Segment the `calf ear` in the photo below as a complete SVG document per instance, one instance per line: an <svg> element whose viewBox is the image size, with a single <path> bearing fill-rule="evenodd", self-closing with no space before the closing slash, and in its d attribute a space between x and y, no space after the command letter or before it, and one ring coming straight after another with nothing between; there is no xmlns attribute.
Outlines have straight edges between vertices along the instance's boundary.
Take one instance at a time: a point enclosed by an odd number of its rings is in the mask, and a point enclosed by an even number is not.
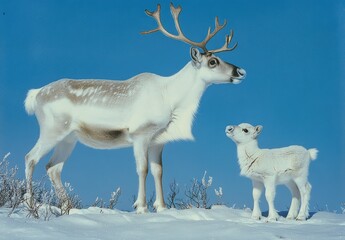
<svg viewBox="0 0 345 240"><path fill-rule="evenodd" d="M193 66L197 68L199 68L201 64L202 58L202 56L200 52L197 48L193 47L190 50L190 55L192 59Z"/></svg>
<svg viewBox="0 0 345 240"><path fill-rule="evenodd" d="M263 126L259 125L258 124L255 128L255 136L258 136L261 132L263 128Z"/></svg>

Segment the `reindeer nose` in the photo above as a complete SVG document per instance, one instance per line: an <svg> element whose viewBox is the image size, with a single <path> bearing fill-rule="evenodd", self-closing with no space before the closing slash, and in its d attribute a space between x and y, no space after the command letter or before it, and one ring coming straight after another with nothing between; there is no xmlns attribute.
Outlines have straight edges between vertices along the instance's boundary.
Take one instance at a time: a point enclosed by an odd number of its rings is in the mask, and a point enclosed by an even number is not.
<svg viewBox="0 0 345 240"><path fill-rule="evenodd" d="M245 78L246 74L246 71L245 70L241 68L237 68L237 72L240 78Z"/></svg>
<svg viewBox="0 0 345 240"><path fill-rule="evenodd" d="M234 126L232 126L230 125L226 127L226 133L230 133L234 131Z"/></svg>

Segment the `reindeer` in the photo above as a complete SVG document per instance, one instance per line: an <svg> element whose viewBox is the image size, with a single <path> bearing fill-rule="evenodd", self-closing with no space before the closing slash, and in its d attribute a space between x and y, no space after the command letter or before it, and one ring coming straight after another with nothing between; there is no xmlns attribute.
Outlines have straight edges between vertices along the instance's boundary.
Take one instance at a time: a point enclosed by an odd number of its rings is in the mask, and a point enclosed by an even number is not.
<svg viewBox="0 0 345 240"><path fill-rule="evenodd" d="M292 194L292 199L287 219L307 220L309 213L309 202L311 189L311 185L308 181L309 163L317 158L318 149L307 149L301 146L294 145L287 147L271 149L263 149L259 148L257 139L263 128L261 125L255 127L247 123L243 123L237 126L230 125L225 128L226 135L236 143L238 159L241 171L241 175L245 176L251 179L253 184L253 190L252 192L254 203L252 218L257 219L261 219L261 211L259 205L259 200L264 187L266 189L265 194L269 209L268 220L274 221L278 220L279 216L274 206L274 200L276 192L276 185L281 184L286 185Z"/></svg>
<svg viewBox="0 0 345 240"><path fill-rule="evenodd" d="M230 48L228 47L233 35L232 31L226 36L225 43L221 48L214 50L207 50L206 45L210 39L226 26L226 21L221 26L216 16L215 23L215 29L211 32L210 27L205 39L201 42L194 42L185 37L180 27L178 18L182 8L170 5L171 11L178 34L174 35L168 32L163 26L160 19L160 7L158 3L156 11L152 12L145 10L146 14L154 19L158 23L158 28L142 33L147 34L160 31L168 37L184 42L192 46L190 50L191 61L186 64L182 69L172 76L165 77L150 73L143 73L124 81L102 80L82 80L62 79L51 83L41 88L29 90L25 102L25 108L28 114L35 114L39 124L40 132L38 140L33 148L25 157L27 189L26 198L29 206L33 204L32 177L35 166L43 156L54 148L54 152L46 167L48 175L57 194L63 209L67 211L71 208L69 199L61 181L61 173L64 163L74 148L78 141L90 147L98 149L112 149L133 146L136 168L139 179L138 197L133 206L137 213L147 212L146 193L145 187L149 161L155 184L156 196L154 207L159 212L166 208L163 197L162 182L162 153L164 145L168 142L180 140L193 140L191 128L202 94L208 86L214 83L240 83L244 78L246 74L245 70L222 60L213 54L233 50L237 44ZM197 48L203 49L201 53Z"/></svg>

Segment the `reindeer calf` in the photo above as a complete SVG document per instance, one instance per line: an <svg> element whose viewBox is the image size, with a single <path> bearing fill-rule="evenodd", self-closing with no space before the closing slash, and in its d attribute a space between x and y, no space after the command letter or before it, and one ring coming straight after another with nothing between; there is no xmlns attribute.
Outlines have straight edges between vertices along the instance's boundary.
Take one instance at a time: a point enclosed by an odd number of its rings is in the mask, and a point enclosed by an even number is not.
<svg viewBox="0 0 345 240"><path fill-rule="evenodd" d="M275 190L277 184L285 184L291 192L292 196L292 202L287 217L289 219L306 220L309 215L308 211L308 207L310 196L311 186L308 180L308 170L310 161L316 159L318 151L317 149L310 149L308 150L301 146L292 146L274 149L259 149L257 138L262 130L262 126L253 126L247 123L243 123L238 126L232 126L230 125L226 127L226 135L236 143L238 159L241 171L241 174L251 179L253 183L253 194L254 204L252 216L255 219L261 219L261 211L259 205L259 200L264 186L266 190L265 193L269 208L268 220L277 220L279 216L274 206ZM298 209L301 201L300 210Z"/></svg>

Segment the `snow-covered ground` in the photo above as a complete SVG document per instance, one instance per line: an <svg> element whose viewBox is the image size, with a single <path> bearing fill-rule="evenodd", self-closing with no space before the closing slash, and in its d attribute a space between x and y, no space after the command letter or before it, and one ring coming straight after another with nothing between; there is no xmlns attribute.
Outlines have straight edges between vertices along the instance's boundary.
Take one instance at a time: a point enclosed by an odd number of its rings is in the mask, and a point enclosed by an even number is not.
<svg viewBox="0 0 345 240"><path fill-rule="evenodd" d="M116 239L148 239L152 240L161 239L233 239L315 239L345 239L345 214L338 214L326 212L318 212L312 215L310 219L304 222L286 220L282 217L276 222L266 222L265 218L260 221L252 220L250 210L244 210L234 209L223 206L216 206L209 210L196 208L185 210L170 209L159 213L151 213L138 215L133 212L125 212L117 210L102 209L93 207L81 210L73 209L68 216L53 217L48 221L26 218L26 211L20 210L7 217L8 209L0 209L0 239L9 240L25 239L44 240L65 240L70 239L77 240Z"/></svg>

